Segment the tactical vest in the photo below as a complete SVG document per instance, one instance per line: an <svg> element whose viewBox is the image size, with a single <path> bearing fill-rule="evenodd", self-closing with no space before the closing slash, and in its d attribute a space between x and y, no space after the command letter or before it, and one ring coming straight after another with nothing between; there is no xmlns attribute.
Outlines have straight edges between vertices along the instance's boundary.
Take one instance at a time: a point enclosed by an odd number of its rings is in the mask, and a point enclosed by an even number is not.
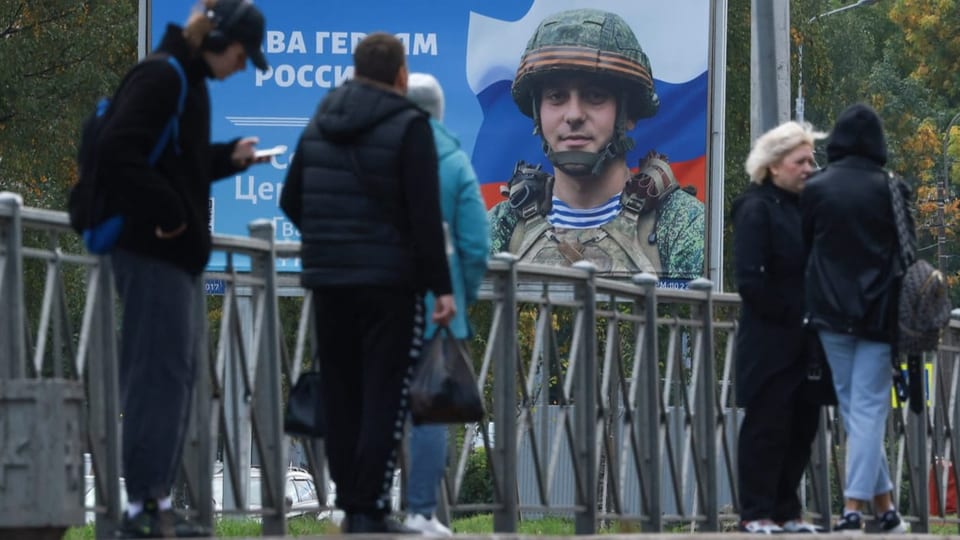
<svg viewBox="0 0 960 540"><path fill-rule="evenodd" d="M628 180L621 195L621 212L611 221L598 227L583 229L569 229L551 226L546 219L546 213L537 200L515 210L521 214L510 239L509 251L517 256L521 262L566 266L581 260L591 261L600 273L626 276L641 272L658 273L662 267L658 247L656 229L659 203L680 186L664 156L651 152L641 163L639 173ZM552 196L552 182L546 182L544 198L548 201Z"/></svg>

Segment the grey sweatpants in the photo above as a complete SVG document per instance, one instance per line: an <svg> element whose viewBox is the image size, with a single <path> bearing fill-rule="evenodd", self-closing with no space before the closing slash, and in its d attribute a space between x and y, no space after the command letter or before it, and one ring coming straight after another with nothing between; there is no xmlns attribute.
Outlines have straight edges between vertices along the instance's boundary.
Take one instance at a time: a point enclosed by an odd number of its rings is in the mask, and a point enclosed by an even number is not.
<svg viewBox="0 0 960 540"><path fill-rule="evenodd" d="M180 460L188 422L191 399L197 364L196 351L197 340L203 335L204 324L200 318L203 299L200 277L192 275L167 262L116 249L111 256L116 286L122 307L122 319L119 375L122 422L122 460L128 498L132 501L161 498L170 494Z"/></svg>

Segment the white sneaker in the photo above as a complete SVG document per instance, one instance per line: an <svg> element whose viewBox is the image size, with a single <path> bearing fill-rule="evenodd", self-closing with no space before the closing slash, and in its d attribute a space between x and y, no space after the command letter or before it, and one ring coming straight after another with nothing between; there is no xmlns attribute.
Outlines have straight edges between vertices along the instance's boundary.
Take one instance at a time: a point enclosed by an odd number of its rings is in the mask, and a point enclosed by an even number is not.
<svg viewBox="0 0 960 540"><path fill-rule="evenodd" d="M433 516L428 519L422 515L418 514L409 514L405 520L404 525L409 528L419 531L425 536L430 537L451 537L453 532Z"/></svg>
<svg viewBox="0 0 960 540"><path fill-rule="evenodd" d="M825 532L824 529L813 524L802 520L801 518L784 522L781 526L785 533L810 533L817 534Z"/></svg>
<svg viewBox="0 0 960 540"><path fill-rule="evenodd" d="M753 534L774 534L783 533L784 529L769 519L763 519L763 520L741 521L739 528L740 532L752 533Z"/></svg>

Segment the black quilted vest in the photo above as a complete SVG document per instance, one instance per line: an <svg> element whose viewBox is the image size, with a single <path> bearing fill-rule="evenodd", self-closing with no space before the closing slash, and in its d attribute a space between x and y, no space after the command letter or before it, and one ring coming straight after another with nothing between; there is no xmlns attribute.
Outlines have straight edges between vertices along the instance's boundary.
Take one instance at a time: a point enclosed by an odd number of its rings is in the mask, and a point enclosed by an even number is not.
<svg viewBox="0 0 960 540"><path fill-rule="evenodd" d="M399 154L402 139L411 121L424 114L412 106L398 108L380 121L347 141L335 141L323 134L316 121L311 122L303 134L299 156L303 163L302 285L312 288L334 286L377 286L413 288L417 282L415 272L416 264L405 197L398 174L400 169Z"/></svg>

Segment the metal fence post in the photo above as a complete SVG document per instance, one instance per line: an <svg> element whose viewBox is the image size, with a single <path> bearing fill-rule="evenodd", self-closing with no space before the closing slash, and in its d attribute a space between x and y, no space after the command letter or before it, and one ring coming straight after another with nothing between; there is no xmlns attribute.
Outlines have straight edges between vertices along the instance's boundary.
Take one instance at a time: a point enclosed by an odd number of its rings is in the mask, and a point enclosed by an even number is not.
<svg viewBox="0 0 960 540"><path fill-rule="evenodd" d="M814 440L808 470L812 483L812 488L815 500L815 510L819 517L816 523L827 531L831 530L832 522L831 515L829 449L830 448L831 432L828 428L829 417L826 406L820 406L817 436Z"/></svg>
<svg viewBox="0 0 960 540"><path fill-rule="evenodd" d="M279 314L277 302L275 238L273 222L269 220L256 220L249 225L251 237L269 242L271 248L266 252L251 256L251 275L262 277L264 284L259 306L255 309L263 310L262 322L263 328L258 350L253 353L257 355L256 380L253 399L254 430L262 466L262 481L261 485L264 507L271 506L277 510L275 514L264 514L262 524L262 535L286 535L285 498L286 470L286 452L285 435L283 431L283 413L281 387L281 357Z"/></svg>
<svg viewBox="0 0 960 540"><path fill-rule="evenodd" d="M495 496L498 507L493 516L495 533L513 533L517 530L519 506L517 488L517 413L516 409L517 393L517 303L516 294L517 280L516 257L507 253L499 253L494 258L507 264L509 269L503 274L495 273L494 284L495 297L501 303L502 313L500 324L496 331L499 354L494 366L494 412L495 436L492 462L500 484L494 486Z"/></svg>
<svg viewBox="0 0 960 540"><path fill-rule="evenodd" d="M84 394L81 382L60 377L42 377L45 372L42 362L28 367L27 350L26 292L24 274L24 217L22 197L14 193L2 192L0 196L0 538L60 538L67 527L84 523L82 500L84 489L82 451Z"/></svg>
<svg viewBox="0 0 960 540"><path fill-rule="evenodd" d="M106 506L106 513L96 515L96 534L98 539L113 538L120 523L122 507L119 478L121 474L121 429L122 423L118 372L119 368L117 326L115 319L116 296L113 285L112 266L109 257L99 257L97 266L90 272L89 279L93 281L87 292L95 296L91 322L89 328L90 344L87 362L87 394L101 398L88 401L88 440L91 447L96 479L96 503Z"/></svg>
<svg viewBox="0 0 960 540"><path fill-rule="evenodd" d="M894 409L890 414L899 414L904 413L907 417L905 429L906 442L909 458L907 475L911 483L910 492L914 495L911 504L911 513L917 517L917 522L911 525L911 532L918 533L924 533L929 532L929 516L930 512L929 487L928 438L927 440L928 412L926 404L929 393L934 392L933 388L927 388L923 398L923 409L918 413L913 412L906 403L902 404L902 409ZM922 355L921 361L925 360L928 355ZM894 483L899 486L899 481Z"/></svg>
<svg viewBox="0 0 960 540"><path fill-rule="evenodd" d="M938 493L938 498L941 505L946 506L946 496L949 492L950 479L953 479L955 487L960 487L960 435L955 427L960 425L960 400L944 391L942 404L937 407L942 411L940 432L942 437L949 440L950 453L939 456L949 461L942 466L947 467L947 474L942 477L946 483L946 488ZM943 386L944 390L956 388L952 383L957 379L960 366L956 366L956 360L960 355L956 352L951 351L947 353L952 357L950 362L943 361L937 365L942 366L950 366L949 377ZM947 337L944 341L949 345L956 347L960 344L957 331L952 328L945 329ZM951 312L952 321L960 320L960 308L954 308ZM946 448L948 440L944 440L944 445L940 448ZM942 387L939 378L936 386ZM947 426L954 426L954 429L947 430Z"/></svg>
<svg viewBox="0 0 960 540"><path fill-rule="evenodd" d="M6 217L0 223L0 281L0 357L0 379L7 378L13 379L23 377L25 373L26 352L24 320L25 314L23 291L22 232L21 210L23 205L22 198L18 194L7 192L0 192L0 207Z"/></svg>
<svg viewBox="0 0 960 540"><path fill-rule="evenodd" d="M214 455L218 433L214 426L214 420L212 412L213 392L211 370L211 358L209 352L209 334L206 296L202 278L197 285L199 289L196 295L194 308L198 313L197 320L201 321L202 327L194 352L197 360L195 368L195 378L189 423L184 444L182 463L181 468L187 481L188 503L196 514L197 522L212 529L214 524L212 479Z"/></svg>
<svg viewBox="0 0 960 540"><path fill-rule="evenodd" d="M702 531L715 532L720 530L718 500L717 459L717 426L722 425L716 411L716 383L713 348L713 304L712 297L713 283L706 279L700 278L689 282L689 289L703 293L705 297L700 307L700 314L702 318L701 353L698 359L700 364L695 385L697 417L695 423L694 431L700 449L695 458L699 461L697 468L700 473L704 517Z"/></svg>
<svg viewBox="0 0 960 540"><path fill-rule="evenodd" d="M657 532L662 530L663 525L661 491L661 457L659 428L660 424L660 380L658 346L657 307L656 288L658 277L649 273L633 275L632 282L645 289L644 307L645 311L642 364L634 369L641 369L639 391L643 394L637 398L637 432L641 434L642 455L640 475L645 481L642 487L646 488L642 493L642 506L646 511L646 518L641 525L641 530L648 532Z"/></svg>
<svg viewBox="0 0 960 540"><path fill-rule="evenodd" d="M573 338L580 341L579 350L570 352L578 355L578 363L574 395L575 405L574 417L576 434L575 441L576 454L574 458L583 474L583 485L578 487L576 505L582 508L577 511L575 518L575 534L592 534L596 532L598 509L598 470L597 432L602 427L598 424L597 405L597 373L598 369L596 339L596 267L588 261L578 261L572 267L585 271L584 281L576 283L575 292L576 300L583 311L581 330L583 334Z"/></svg>

